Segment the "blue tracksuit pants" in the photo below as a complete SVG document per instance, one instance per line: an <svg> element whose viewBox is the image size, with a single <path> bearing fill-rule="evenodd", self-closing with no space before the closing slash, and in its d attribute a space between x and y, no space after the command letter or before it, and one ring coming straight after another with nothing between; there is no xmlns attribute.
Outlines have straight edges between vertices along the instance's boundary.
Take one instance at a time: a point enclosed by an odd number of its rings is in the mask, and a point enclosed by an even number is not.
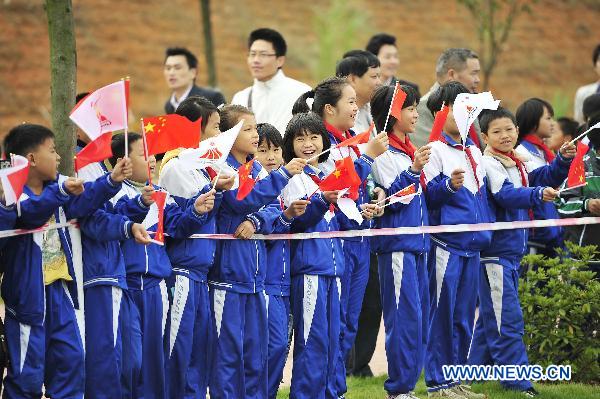
<svg viewBox="0 0 600 399"><path fill-rule="evenodd" d="M168 284L169 288L172 293L170 300L171 305L168 314L165 340L166 376L167 395L168 399L205 398L208 386L209 374L212 358L212 336L213 330L208 287L206 282L196 281L182 275L173 275Z"/></svg>
<svg viewBox="0 0 600 399"><path fill-rule="evenodd" d="M384 324L386 333L385 346L388 365L388 377L384 384L385 390L390 394L396 395L409 392L413 390L419 378L423 365L428 333L429 315L429 277L427 271L426 254L418 254L410 252L379 253L378 261Z"/></svg>
<svg viewBox="0 0 600 399"><path fill-rule="evenodd" d="M344 273L341 279L341 289L340 306L341 310L340 321L340 354L336 374L338 395L342 395L347 391L346 382L346 373L345 362L354 343L358 328L358 323L365 291L369 276L370 256L370 245L368 240L364 239L362 242L354 241L344 241L343 245L345 265Z"/></svg>
<svg viewBox="0 0 600 399"><path fill-rule="evenodd" d="M121 398L123 390L121 382L123 371L123 361L122 328L128 328L127 324L121 322L122 316L122 308L127 305L128 297L123 295L123 289L117 286L105 285L97 285L85 288L86 353L85 358L86 369L85 392L85 398Z"/></svg>
<svg viewBox="0 0 600 399"><path fill-rule="evenodd" d="M283 377L283 372L289 350L289 342L291 330L290 309L290 300L289 296L272 295L266 295L268 324L268 335L269 339L268 346L268 397L272 399L276 398L278 389Z"/></svg>
<svg viewBox="0 0 600 399"><path fill-rule="evenodd" d="M138 324L141 334L141 351L142 355L141 378L137 385L135 398L158 399L167 398L165 387L164 354L164 345L163 340L165 329L168 307L167 287L163 279L156 284L141 290L129 289L140 319L132 324Z"/></svg>
<svg viewBox="0 0 600 399"><path fill-rule="evenodd" d="M58 280L45 287L46 303L46 313L43 325L28 325L19 322L7 311L5 322L7 343L10 362L4 382L3 398L42 398L42 384L45 388L46 396L54 398L83 398L85 385L83 344L72 301L64 280Z"/></svg>
<svg viewBox="0 0 600 399"><path fill-rule="evenodd" d="M474 327L474 320L478 294L478 288L480 265L479 252L470 257L458 255L443 248L432 242L432 247L428 261L430 287L430 329L425 362L425 377L429 392L457 385L459 381L451 381L444 378L442 366L466 364Z"/></svg>
<svg viewBox="0 0 600 399"><path fill-rule="evenodd" d="M264 292L245 294L222 290L211 287L210 292L210 300L213 313L215 330L213 336L213 359L210 380L210 399L242 398L255 399L267 397L268 372L267 368L268 346L268 328L266 302Z"/></svg>
<svg viewBox="0 0 600 399"><path fill-rule="evenodd" d="M289 398L296 399L308 398L312 399L327 398L337 398L336 370L340 355L339 343L340 327L340 281L338 277L329 276L297 275L292 278L291 289L292 311L294 322L294 348L292 378Z"/></svg>
<svg viewBox="0 0 600 399"><path fill-rule="evenodd" d="M529 365L525 346L523 341L524 327L524 321L518 295L519 261L510 260L505 258L482 258L479 282L479 317L476 324L472 345L468 360L469 364L480 365ZM509 389L526 390L533 386L529 380L517 380L515 381L501 381L502 385Z"/></svg>

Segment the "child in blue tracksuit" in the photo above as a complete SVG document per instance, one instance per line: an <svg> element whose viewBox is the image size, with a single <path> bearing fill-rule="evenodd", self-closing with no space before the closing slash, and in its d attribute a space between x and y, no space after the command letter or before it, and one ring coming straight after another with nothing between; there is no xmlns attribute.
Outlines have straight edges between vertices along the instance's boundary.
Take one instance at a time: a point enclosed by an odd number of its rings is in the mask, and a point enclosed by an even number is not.
<svg viewBox="0 0 600 399"><path fill-rule="evenodd" d="M141 357L141 372L134 397L166 398L164 364L164 347L163 342L168 306L167 289L165 279L169 278L172 272L171 263L164 246L154 243L147 246L128 240L121 243L125 263L128 292L132 297L136 312L131 315L131 329L139 329L141 336L141 342L133 342L124 356ZM214 202L214 192L211 190L203 194L192 197L181 207L168 197L164 210L164 232L171 238L182 239L200 231L207 220L207 215L212 209ZM129 132L128 137L129 155L132 165L132 178L124 182L122 190L111 200L117 208L132 203L131 198L138 198L145 186L149 164L151 173L155 164L153 157L145 161L142 137L138 134ZM115 135L111 143L113 156L110 160L112 165L124 156L125 135ZM157 209L151 205L144 220L133 220L142 223L149 228L155 229L157 224ZM152 186L155 191L159 186ZM148 205L141 203L137 205Z"/></svg>
<svg viewBox="0 0 600 399"><path fill-rule="evenodd" d="M85 343L86 363L85 397L90 398L119 397L132 397L132 370L138 370L142 366L131 363L130 358L123 358L123 342L129 339L131 332L129 320L133 303L127 293L126 275L120 241L135 237L138 242L149 242L145 228L140 224L134 223L126 215L118 213L127 210L132 218L144 218L149 208L139 205L140 198L134 198L122 209L116 209L109 200L91 215L81 219L80 224L82 236L83 284L86 308L84 313L86 337ZM107 172L104 162L97 162L88 165L78 171L78 176L86 181L92 181ZM128 159L125 164L126 176L131 176L131 164ZM78 139L78 149L82 149L86 144ZM108 386L105 381L113 381Z"/></svg>
<svg viewBox="0 0 600 399"><path fill-rule="evenodd" d="M173 273L167 281L167 285L171 292L165 339L165 361L167 397L175 399L192 398L205 398L207 390L212 359L212 333L214 329L211 315L207 275L214 262L217 242L215 240L186 238L182 239L169 238L167 244L167 252L173 267ZM166 153L161 164L159 185L165 188L180 207L185 207L185 203L202 191L210 190L217 173L210 167L193 170L188 170L178 157L181 148ZM189 97L180 104L175 112L194 122L202 117L202 141L220 134L219 125L220 118L218 110L213 103L202 97ZM234 177L220 174L216 184L215 203L212 211L207 214L207 220L198 233L217 233L216 217L222 198L222 190L232 187Z"/></svg>
<svg viewBox="0 0 600 399"><path fill-rule="evenodd" d="M290 398L338 397L338 385L336 379L336 369L340 359L340 307L341 283L340 278L344 272L345 263L341 239L337 238L294 240L291 245L291 309L293 317L294 341L294 357ZM324 161L325 153L304 168L304 173L294 179L283 192L284 202L289 204L300 198L309 198L310 202L305 213L292 221L291 232L322 232L353 229L360 227L356 222L352 222L335 210L333 203L337 202L337 192L321 192L316 185L326 176L317 167L319 161ZM296 156L308 159L328 149L330 145L327 132L323 123L318 116L312 113L302 113L294 116L288 125L284 139L284 160ZM357 161L367 167L367 160L361 158Z"/></svg>
<svg viewBox="0 0 600 399"><path fill-rule="evenodd" d="M265 244L267 249L267 265L265 279L265 297L267 301L268 336L269 341L268 350L268 397L272 399L276 398L278 389L283 377L283 371L288 353L292 325L290 305L290 284L291 280L290 263L290 240L267 240ZM257 124L257 130L259 134L259 145L255 157L269 173L283 165L283 156L282 151L283 143L281 134L273 125L266 123ZM284 204L283 199L280 195L273 203L259 211L263 218L270 221L272 225L272 233L289 233L291 224L295 217L301 216L305 212L308 201L304 200L298 200L291 202L287 208Z"/></svg>
<svg viewBox="0 0 600 399"><path fill-rule="evenodd" d="M516 120L519 131L518 146L516 150L527 157L526 167L530 171L549 165L555 159L555 155L543 141L552 136L556 124L553 119L554 113L552 106L547 101L537 98L530 98L518 107L516 113ZM564 247L563 238L563 228L558 226L533 229L530 238L530 252L542 254L551 257L557 256L555 249ZM533 214L536 220L547 219L560 219L558 212L554 203L544 202L533 206ZM570 150L572 159L576 151L574 146Z"/></svg>
<svg viewBox="0 0 600 399"><path fill-rule="evenodd" d="M491 237L489 230L481 232L439 233L431 235L431 248L428 260L431 308L430 312L430 329L425 362L425 377L430 397L453 396L483 399L484 395L471 392L468 387L444 378L442 366L466 364L473 330L478 288L480 251L489 245ZM431 155L423 170L426 183L426 195L430 224L439 225L490 222L490 216L487 197L487 180L480 150L467 138L464 147L452 111L452 106L457 95L469 91L459 82L448 82L430 96L427 105L432 114L441 109L443 103L449 105L450 111L446 120L440 141L431 142Z"/></svg>
<svg viewBox="0 0 600 399"><path fill-rule="evenodd" d="M2 294L6 307L6 333L10 359L10 365L4 384L4 397L11 398L42 397L42 384L48 397L82 398L84 394L84 380L83 317L75 310L80 308L77 286L82 283L76 280L76 271L81 269L81 250L78 231L73 226L13 237L8 241L3 254L5 272L2 284ZM20 212L16 225L20 228L35 228L47 223L63 223L70 219L84 217L98 209L118 191L125 176L123 172L124 161L119 162L110 175L103 175L93 182L84 184L82 180L57 175L57 166L60 159L55 150L53 133L45 127L31 124L24 124L13 128L5 138L6 151L26 157L30 163L28 179L19 203Z"/></svg>
<svg viewBox="0 0 600 399"><path fill-rule="evenodd" d="M372 245L378 254L379 273L386 339L385 344L388 366L388 378L383 386L391 398L401 394L405 399L417 398L412 393L422 369L428 333L429 315L429 286L427 270L427 253L430 249L429 234L413 235L383 236L372 238ZM390 137L390 145L387 152L376 159L373 169L374 182L384 189L388 197L407 187L413 186L416 194L387 206L382 217L377 219L377 228L428 226L428 215L424 192L421 186L421 172L429 157L430 150L428 145L416 150L408 137L414 130L418 118L417 107L420 98L414 88L402 85L401 89L407 94L402 110L402 120L390 116L388 124L384 127L395 89L390 86L381 86L375 93L371 101L371 109L378 131L387 132Z"/></svg>
<svg viewBox="0 0 600 399"><path fill-rule="evenodd" d="M524 323L518 295L518 286L520 261L527 250L527 229L512 229L493 232L492 245L481 252L481 269L479 281L479 316L476 325L469 357L469 364L528 365L526 350L522 337L524 333ZM479 118L483 138L487 145L484 153L483 162L489 182L490 206L496 222L529 221L532 215L531 208L553 200L557 193L552 187L558 186L567 176L570 161L559 155L550 165L537 168L531 171L526 168L526 158L514 150L518 136L515 118L507 109L500 108L483 112ZM526 392L531 397L537 395L529 380L500 381L507 388ZM560 150L567 153L567 145Z"/></svg>
<svg viewBox="0 0 600 399"><path fill-rule="evenodd" d="M241 240L222 240L218 243L215 264L209 274L210 296L215 325L215 333L213 337L213 364L209 387L211 398L267 398L267 377L268 337L266 333L268 327L266 303L264 293L264 283L266 271L266 249L263 241L249 239L254 232L269 232L270 227L258 211L275 200L293 174L299 173L304 162L300 160L292 160L287 165L268 174L258 162L254 162L249 174L256 183L245 199L237 200L238 182L233 190L225 191L217 217L218 233L232 234ZM243 120L242 127L224 165L220 165L222 173L234 174L251 159L257 150L259 140L254 116L246 107L231 104L221 109L221 131L227 131Z"/></svg>
<svg viewBox="0 0 600 399"><path fill-rule="evenodd" d="M343 239L343 246L346 268L341 280L342 291L341 296L341 311L340 356L337 374L339 395L343 395L346 391L345 359L353 345L358 326L358 320L369 274L370 254L369 240L364 237L352 237ZM311 110L321 117L326 127L331 145L334 146L356 135L351 129L354 125L358 109L356 101L356 92L350 83L345 78L333 77L325 80L318 84L315 89L306 93L298 99L294 107L295 112L309 112L309 107L305 101L310 98L314 99ZM319 164L319 168L326 176L335 169L335 161L350 156L355 162L355 168L362 182L359 192L358 205L368 204L370 200L366 187L367 178L370 173L374 158L385 152L387 148L387 135L383 134L370 141L363 155L357 146L332 148L325 160Z"/></svg>

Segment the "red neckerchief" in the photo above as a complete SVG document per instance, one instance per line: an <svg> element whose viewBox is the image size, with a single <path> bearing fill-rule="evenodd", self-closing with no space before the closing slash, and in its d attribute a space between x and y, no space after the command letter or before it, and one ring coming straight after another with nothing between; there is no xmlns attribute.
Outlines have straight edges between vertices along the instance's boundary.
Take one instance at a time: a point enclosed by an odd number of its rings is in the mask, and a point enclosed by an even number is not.
<svg viewBox="0 0 600 399"><path fill-rule="evenodd" d="M527 134L523 139L523 141L525 141L535 145L543 151L546 162L550 163L555 159L555 155L543 141L542 139L537 136L533 134Z"/></svg>
<svg viewBox="0 0 600 399"><path fill-rule="evenodd" d="M450 144L444 135L441 135L440 141L454 148L465 152L469 161L470 165L472 169L477 186L478 192L480 189L480 185L478 177L476 172L477 168L477 164L474 159L471 150L468 146L464 146L461 144L455 143L457 144Z"/></svg>
<svg viewBox="0 0 600 399"><path fill-rule="evenodd" d="M521 182L523 187L528 187L528 183L527 174L523 162L514 155L514 150L507 153L495 150L493 150L509 158L515 162L521 178ZM533 220L534 218L533 210L529 208L528 213L530 220Z"/></svg>
<svg viewBox="0 0 600 399"><path fill-rule="evenodd" d="M342 142L353 137L352 133L348 130L343 132L336 128L332 125L326 122L324 122L326 128L329 133L333 135L338 142L337 144ZM349 146L355 153L358 158L361 154L357 146ZM335 143L331 143L332 146L335 146Z"/></svg>
<svg viewBox="0 0 600 399"><path fill-rule="evenodd" d="M472 124L469 129L469 137L478 148L481 148L479 138L473 124Z"/></svg>
<svg viewBox="0 0 600 399"><path fill-rule="evenodd" d="M389 140L389 144L394 148L405 153L410 157L411 161L414 161L414 154L416 149L410 140L409 136L405 134L405 140L403 143L394 133L389 133L388 136Z"/></svg>

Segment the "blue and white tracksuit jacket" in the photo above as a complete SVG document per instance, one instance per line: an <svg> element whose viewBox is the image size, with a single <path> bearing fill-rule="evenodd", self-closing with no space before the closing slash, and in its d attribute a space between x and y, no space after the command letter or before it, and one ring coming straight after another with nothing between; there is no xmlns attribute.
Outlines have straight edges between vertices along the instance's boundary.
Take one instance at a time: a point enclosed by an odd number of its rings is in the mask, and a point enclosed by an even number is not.
<svg viewBox="0 0 600 399"><path fill-rule="evenodd" d="M141 358L141 371L134 396L163 398L168 397L166 393L164 368L165 364L163 339L166 323L168 307L167 289L165 280L171 276L172 268L165 247L154 243L144 246L131 240L121 242L126 268L128 289L138 314L133 314L130 322L133 329L139 329L141 337L131 337L139 341L131 343L128 356L137 359ZM164 233L172 238L185 238L199 231L206 222L207 215L197 213L194 207L195 196L187 202L185 208L181 208L173 199L168 198L164 210ZM137 198L141 192L127 180L122 189L112 200L116 207L126 207L131 206L133 198ZM152 205L148 211L147 217L151 216L156 207ZM140 218L134 221L140 223L145 221ZM148 229L155 230L156 223Z"/></svg>
<svg viewBox="0 0 600 399"><path fill-rule="evenodd" d="M430 331L425 362L426 382L430 391L447 388L458 383L444 379L442 365L466 364L468 351L472 336L478 288L480 251L490 245L491 231L477 232L447 233L431 234L432 246L428 261L431 307L430 312ZM454 146L460 145L443 132L443 138L447 143L441 141L431 142L431 156L423 171L427 185L426 197L430 224L437 225L490 222L490 215L487 194L487 180L480 150L468 138L466 143L470 150L476 167L474 171L465 151ZM464 185L458 191L452 188L450 179L452 172L457 169L464 169Z"/></svg>
<svg viewBox="0 0 600 399"><path fill-rule="evenodd" d="M529 238L531 242L550 248L563 247L563 228L558 226L553 227L537 228L533 230ZM541 167L548 165L543 152L533 144L523 141L515 150L530 159L525 162L527 169L530 173ZM555 205L551 202L544 202L533 207L534 216L536 220L545 219L559 219L560 217ZM559 153L557 156L558 162L562 167L553 169L551 173L555 182L559 182L552 187L558 188L567 177L569 165L571 161L564 158Z"/></svg>
<svg viewBox="0 0 600 399"><path fill-rule="evenodd" d="M267 398L268 373L267 369L268 341L263 335L268 328L266 302L264 293L267 258L265 243L261 240L239 240L222 240L217 244L216 261L209 274L210 295L215 325L213 345L214 357L210 382L210 396L218 398ZM242 200L236 200L239 181L237 177L233 190L225 191L217 217L217 228L219 233L233 234L243 221L250 221L254 226L257 233L268 233L270 228L260 211L265 206L276 200L281 191L287 184L291 176L283 166L269 174L255 160L251 174L257 182L251 192ZM237 171L242 165L230 154L225 165L220 165L222 173L237 175Z"/></svg>
<svg viewBox="0 0 600 399"><path fill-rule="evenodd" d="M44 286L43 259L44 232L12 237L4 248L3 259L5 270L2 286L2 295L7 309L6 330L11 365L4 383L6 397L20 397L41 396L43 383L46 388L47 395L59 397L82 397L84 392L84 354L82 336L84 329L82 315L76 315L75 309L80 309L80 300L77 288L82 282L76 279L81 266L81 244L78 230L74 227L57 229L61 246L72 281L58 280ZM26 186L20 200L20 215L15 226L22 228L34 228L46 224L53 214L57 223L86 216L93 212L119 190L120 185L111 180L110 175L103 175L94 182L86 183L84 192L78 196L71 196L63 187L67 176L58 175L57 180L46 183L41 195L36 195Z"/></svg>
<svg viewBox="0 0 600 399"><path fill-rule="evenodd" d="M429 279L427 271L427 255L430 248L429 234L411 235L380 236L372 238L371 244L378 257L379 274L386 340L385 344L388 363L388 378L384 385L386 392L396 395L413 391L422 370L427 343L429 320ZM417 194L408 202L397 202L387 206L383 215L376 219L377 228L428 226L428 212L424 192L420 184L420 174L412 171L412 161L409 155L390 145L387 152L376 159L373 169L374 182L384 189L387 197L413 184Z"/></svg>
<svg viewBox="0 0 600 399"><path fill-rule="evenodd" d="M213 240L186 238L167 238L167 252L173 267L173 273L167 284L171 291L171 305L167 319L165 346L166 356L166 374L167 396L171 398L205 397L207 391L212 358L212 334L214 329L208 290L207 275L214 262L217 242ZM185 207L190 198L194 198L200 193L204 193L211 190L211 179L205 169L188 170L181 162L177 156L162 165L159 182L169 192L180 207ZM208 213L206 223L196 232L201 233L217 233L216 218L222 199L222 192L216 192L215 203L212 211Z"/></svg>
<svg viewBox="0 0 600 399"><path fill-rule="evenodd" d="M0 201L0 230L8 230L13 229L17 217L16 208L14 205L7 206ZM0 238L0 251L6 243L9 238Z"/></svg>
<svg viewBox="0 0 600 399"><path fill-rule="evenodd" d="M493 245L483 251L481 257L481 272L479 281L480 312L476 325L469 357L469 364L524 365L528 364L526 349L522 337L524 333L524 323L518 295L519 267L522 256L527 253L527 238L528 232L525 228L493 231ZM557 158L549 165L537 168L528 173L524 170L527 183L540 185L531 187L523 186L521 175L513 161L506 165L494 157L485 155L483 161L489 181L490 207L497 222L525 221L530 219L529 210L534 207L542 205L542 197L544 186L556 186L556 176L562 175L561 169L568 169L568 164ZM525 390L532 386L528 380L501 381L508 389Z"/></svg>

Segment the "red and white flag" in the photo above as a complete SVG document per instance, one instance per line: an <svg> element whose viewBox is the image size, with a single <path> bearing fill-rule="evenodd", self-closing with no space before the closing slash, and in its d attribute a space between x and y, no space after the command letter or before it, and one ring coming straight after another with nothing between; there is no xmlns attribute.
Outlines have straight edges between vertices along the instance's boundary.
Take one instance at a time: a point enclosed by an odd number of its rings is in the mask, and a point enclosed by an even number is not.
<svg viewBox="0 0 600 399"><path fill-rule="evenodd" d="M75 163L77 171L90 163L102 161L112 155L110 145L112 132L127 128L127 109L129 94L129 80L123 80L103 87L89 94L76 105L71 112L70 119L92 140L79 154Z"/></svg>
<svg viewBox="0 0 600 399"><path fill-rule="evenodd" d="M0 180L4 193L6 205L16 204L23 192L23 189L27 181L29 170L29 162L25 157L18 155L12 155L12 166L4 169L0 169Z"/></svg>
<svg viewBox="0 0 600 399"><path fill-rule="evenodd" d="M207 139L201 142L198 148L183 150L178 156L179 160L187 169L191 170L204 168L206 165L217 164L225 161L230 152L243 124L241 120L237 125L227 131L222 133L217 136Z"/></svg>

